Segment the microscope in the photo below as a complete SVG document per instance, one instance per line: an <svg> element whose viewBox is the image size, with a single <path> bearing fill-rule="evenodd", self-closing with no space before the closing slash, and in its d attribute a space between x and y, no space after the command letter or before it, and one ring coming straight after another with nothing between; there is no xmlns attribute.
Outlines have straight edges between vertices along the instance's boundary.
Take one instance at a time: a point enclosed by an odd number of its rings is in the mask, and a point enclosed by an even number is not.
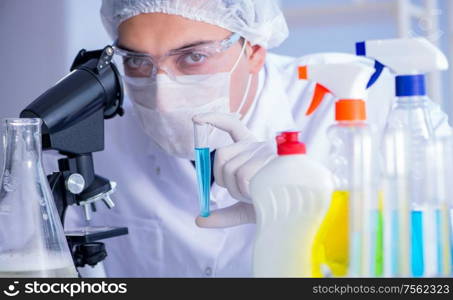
<svg viewBox="0 0 453 300"><path fill-rule="evenodd" d="M78 205L84 208L86 220L91 220L91 212L96 212L96 204L103 202L109 209L115 206L110 196L115 191L116 183L95 173L93 161L93 153L104 150L104 120L123 115L123 89L120 75L116 67L112 62L113 49L110 45L101 50L91 51L81 50L76 57L71 67L71 72L35 100L21 112L20 117L25 118L42 118L42 140L43 150L57 150L63 157L58 162L59 171L47 176L61 221L64 226L66 209L71 205ZM66 232L66 236L76 267L93 266L102 261L107 255L104 243L98 241L108 238L128 234L128 229L124 227L88 227L80 231Z"/></svg>

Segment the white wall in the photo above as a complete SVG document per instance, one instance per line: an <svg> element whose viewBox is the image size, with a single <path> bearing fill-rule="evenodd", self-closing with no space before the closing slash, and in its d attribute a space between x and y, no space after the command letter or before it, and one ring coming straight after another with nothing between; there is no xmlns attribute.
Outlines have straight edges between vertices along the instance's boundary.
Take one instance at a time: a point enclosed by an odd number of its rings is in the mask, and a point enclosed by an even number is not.
<svg viewBox="0 0 453 300"><path fill-rule="evenodd" d="M24 107L67 73L74 57L81 48L92 49L102 48L109 43L109 39L103 29L99 16L100 0L0 0L0 114L0 118L9 117L17 117Z"/></svg>
<svg viewBox="0 0 453 300"><path fill-rule="evenodd" d="M83 48L90 50L102 48L108 44L111 44L111 40L103 28L99 13L101 2L100 0L64 0L65 4L66 4L65 9L68 13L69 17L67 24L67 32L71 38L67 40L67 47L68 49L67 54L69 55L68 59L72 60L78 51Z"/></svg>
<svg viewBox="0 0 453 300"><path fill-rule="evenodd" d="M66 33L65 13L62 0L31 1L1 0L0 11L0 101L0 117L10 116L14 117L18 116L21 107L32 100L65 73L65 65L67 46L65 39Z"/></svg>

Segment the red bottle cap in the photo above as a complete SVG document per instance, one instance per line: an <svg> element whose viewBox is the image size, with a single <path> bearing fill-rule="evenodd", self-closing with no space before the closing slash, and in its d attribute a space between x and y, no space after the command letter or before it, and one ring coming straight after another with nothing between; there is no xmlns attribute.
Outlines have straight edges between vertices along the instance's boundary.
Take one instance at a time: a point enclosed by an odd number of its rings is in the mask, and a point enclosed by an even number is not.
<svg viewBox="0 0 453 300"><path fill-rule="evenodd" d="M302 154L306 154L306 149L305 144L299 141L299 133L301 132L295 131L291 132L283 132L279 134L276 138L277 144L278 155L287 155Z"/></svg>

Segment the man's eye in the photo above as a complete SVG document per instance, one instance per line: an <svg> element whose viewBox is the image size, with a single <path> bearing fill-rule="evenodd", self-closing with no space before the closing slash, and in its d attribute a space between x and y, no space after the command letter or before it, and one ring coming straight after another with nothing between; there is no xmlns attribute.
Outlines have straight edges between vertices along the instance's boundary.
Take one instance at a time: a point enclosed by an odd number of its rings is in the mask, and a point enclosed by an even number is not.
<svg viewBox="0 0 453 300"><path fill-rule="evenodd" d="M143 58L137 57L130 57L126 59L125 63L128 68L134 68L134 69L142 67L147 65L147 60Z"/></svg>
<svg viewBox="0 0 453 300"><path fill-rule="evenodd" d="M204 62L207 57L206 55L198 53L193 53L185 55L184 59L184 63L189 64L198 64Z"/></svg>

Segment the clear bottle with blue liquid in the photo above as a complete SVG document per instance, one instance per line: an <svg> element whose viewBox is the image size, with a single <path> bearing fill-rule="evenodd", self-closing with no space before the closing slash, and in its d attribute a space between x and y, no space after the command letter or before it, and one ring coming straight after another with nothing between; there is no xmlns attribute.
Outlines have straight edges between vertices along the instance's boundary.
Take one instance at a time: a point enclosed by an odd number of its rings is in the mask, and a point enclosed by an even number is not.
<svg viewBox="0 0 453 300"><path fill-rule="evenodd" d="M429 100L425 93L425 75L407 75L403 76L396 76L396 102L391 112L385 129L383 142L385 163L384 174L386 185L386 196L387 217L390 221L388 230L387 241L389 254L387 267L389 272L392 276L412 276L419 277L425 275L426 264L428 239L432 238L428 234L431 223L430 213L432 206L429 200L427 183L429 162L428 149L432 147L434 142L434 135L428 112L428 104Z"/></svg>

